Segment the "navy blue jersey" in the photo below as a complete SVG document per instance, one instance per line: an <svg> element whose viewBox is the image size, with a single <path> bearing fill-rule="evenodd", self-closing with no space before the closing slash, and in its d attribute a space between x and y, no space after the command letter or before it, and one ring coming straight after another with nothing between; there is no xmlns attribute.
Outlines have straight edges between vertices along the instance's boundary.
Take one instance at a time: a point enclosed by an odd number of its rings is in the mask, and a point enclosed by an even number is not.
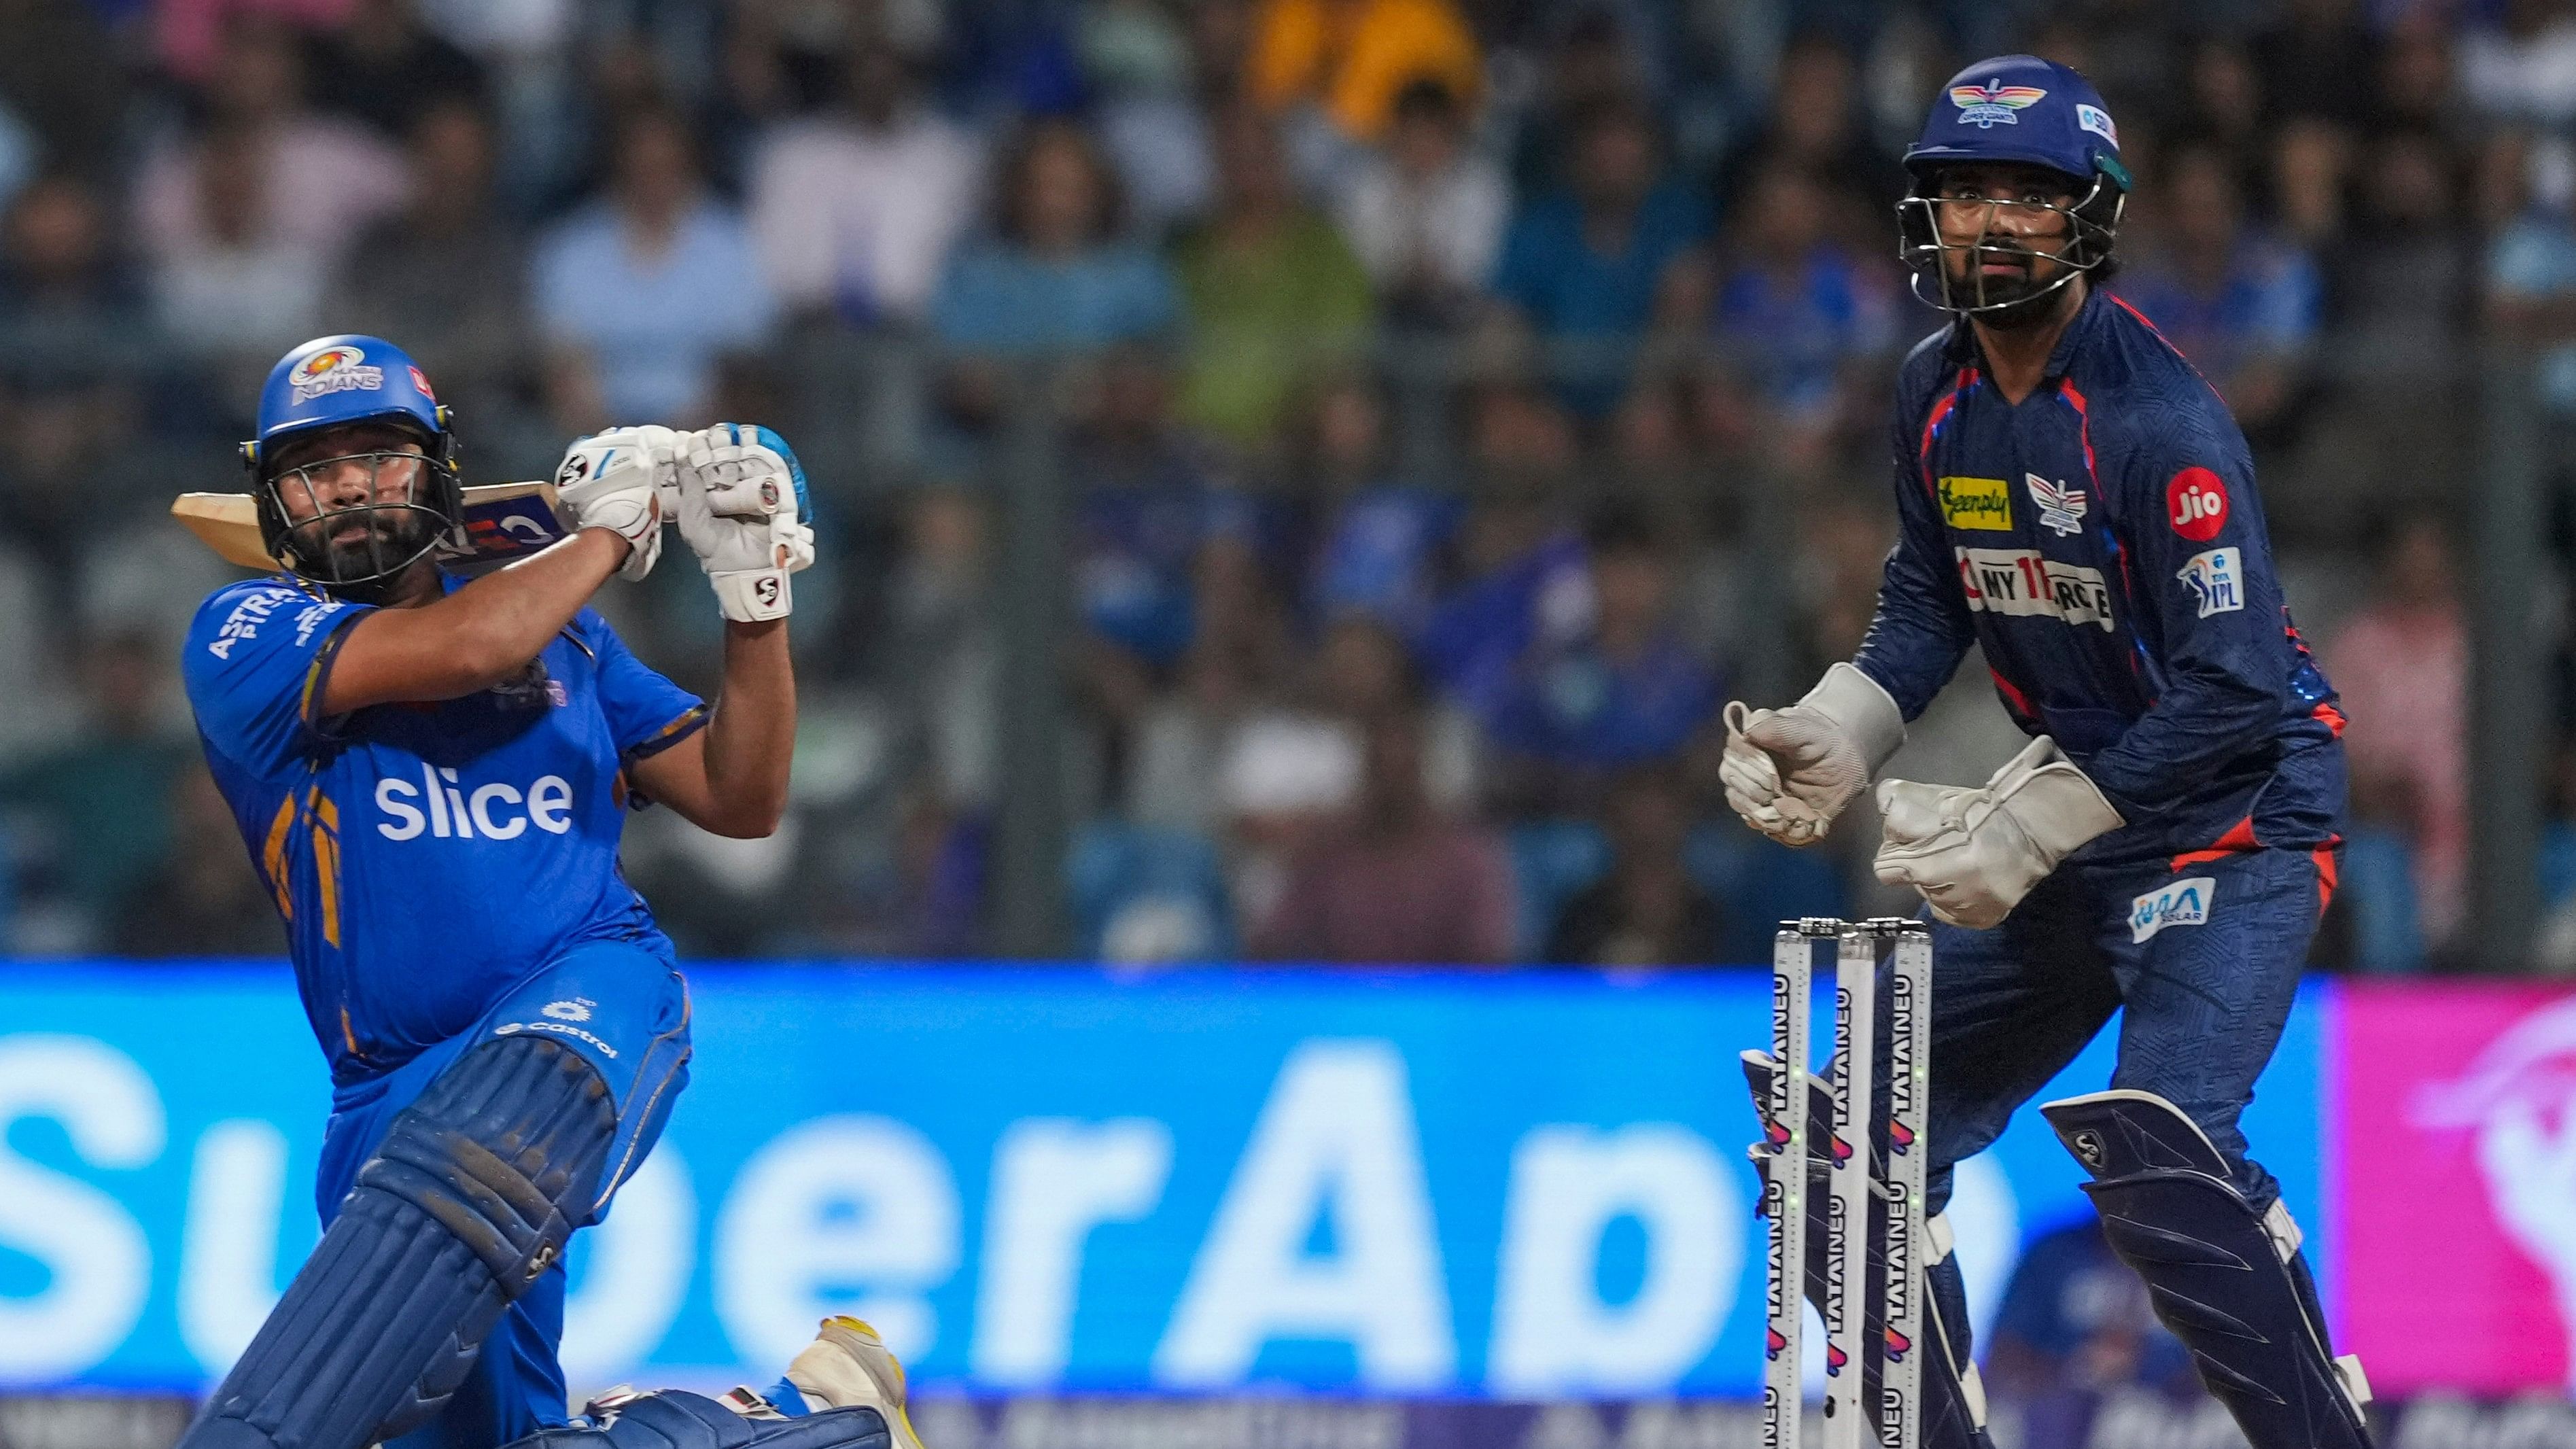
<svg viewBox="0 0 2576 1449"><path fill-rule="evenodd" d="M636 660L602 618L585 608L516 680L469 696L436 703L377 705L331 719L318 713L336 649L370 608L329 598L285 577L237 582L211 595L196 614L184 651L183 676L210 767L282 918L307 1015L340 1080L370 1077L471 1026L523 979L577 945L605 939L639 942L667 957L671 948L617 866L628 766L698 729L707 715L700 701Z"/></svg>
<svg viewBox="0 0 2576 1449"><path fill-rule="evenodd" d="M1901 370L1894 439L1900 538L1887 563L1874 621L1855 661L1913 719L1946 682L1971 643L1980 646L2006 710L2025 732L2051 734L2130 823L2084 852L2097 861L2267 845L2317 849L2336 841L2345 784L2336 697L2292 623L2273 564L2247 446L2221 400L2188 361L2130 306L2102 292L2089 296L2055 348L2040 386L2016 407L1998 393L1964 322L1919 344Z"/></svg>

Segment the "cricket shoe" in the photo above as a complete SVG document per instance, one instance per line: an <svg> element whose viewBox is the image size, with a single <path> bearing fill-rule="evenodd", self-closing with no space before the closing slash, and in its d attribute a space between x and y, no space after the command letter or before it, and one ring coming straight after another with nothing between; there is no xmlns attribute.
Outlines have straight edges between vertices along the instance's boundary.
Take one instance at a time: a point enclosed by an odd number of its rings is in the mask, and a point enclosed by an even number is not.
<svg viewBox="0 0 2576 1449"><path fill-rule="evenodd" d="M816 1340L798 1353L787 1368L786 1379L816 1409L862 1406L875 1409L884 1419L892 1434L892 1449L924 1449L906 1414L906 1378L902 1366L869 1323L841 1314L822 1320Z"/></svg>

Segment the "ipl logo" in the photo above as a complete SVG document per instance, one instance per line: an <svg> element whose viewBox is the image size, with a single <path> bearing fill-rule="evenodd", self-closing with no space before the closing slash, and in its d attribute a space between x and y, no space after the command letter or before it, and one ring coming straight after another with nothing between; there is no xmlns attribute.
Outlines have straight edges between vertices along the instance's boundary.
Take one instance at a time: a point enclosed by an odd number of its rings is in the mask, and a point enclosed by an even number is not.
<svg viewBox="0 0 2576 1449"><path fill-rule="evenodd" d="M1990 79L1982 85L1955 86L1949 91L1950 99L1960 110L1958 123L1975 125L1988 130L1997 125L2018 125L2017 113L2041 100L2048 93L2039 87L2002 85L1999 81Z"/></svg>

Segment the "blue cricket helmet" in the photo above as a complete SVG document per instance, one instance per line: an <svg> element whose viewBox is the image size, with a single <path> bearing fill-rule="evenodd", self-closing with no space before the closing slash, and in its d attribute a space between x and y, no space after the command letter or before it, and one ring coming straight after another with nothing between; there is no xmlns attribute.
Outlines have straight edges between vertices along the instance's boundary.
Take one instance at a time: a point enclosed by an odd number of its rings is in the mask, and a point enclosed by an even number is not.
<svg viewBox="0 0 2576 1449"><path fill-rule="evenodd" d="M437 399L426 375L406 352L381 338L357 334L342 334L313 339L289 351L272 369L260 395L255 438L242 446L244 464L258 472L263 454L280 439L303 431L373 420L399 420L420 430L435 456L452 450L451 413Z"/></svg>
<svg viewBox="0 0 2576 1449"><path fill-rule="evenodd" d="M364 597L432 550L438 538L461 523L462 503L451 411L438 401L427 376L404 350L378 337L341 333L311 340L289 351L271 370L260 397L254 438L239 445L242 462L254 475L253 494L266 547L289 570L350 597ZM293 525L281 491L284 481L270 462L279 444L301 433L365 422L393 423L419 435L424 464L408 500L390 503L377 500L342 508L324 508L307 481L303 523ZM329 554L312 535L328 531L328 519L351 513L388 516L398 521L401 546L388 552L373 542L364 567Z"/></svg>
<svg viewBox="0 0 2576 1449"><path fill-rule="evenodd" d="M2099 176L2126 193L2132 182L2119 154L2117 129L2101 97L2089 81L2071 67L2030 55L2008 55L1978 62L1955 74L1935 99L1918 140L1904 152L1904 164L1919 177L1945 164L2010 162L2045 166L2089 185Z"/></svg>
<svg viewBox="0 0 2576 1449"><path fill-rule="evenodd" d="M1961 315L1984 315L2003 326L2006 311L2035 316L2030 307L2089 272L2108 276L2116 234L2132 180L2119 152L2117 128L2099 94L2079 71L2030 55L2007 55L1978 62L1955 74L1934 100L1920 136L1903 157L1914 186L1899 204L1900 258L1914 274L1914 291L1926 303ZM2063 241L2054 252L2041 252L2024 237L1979 236L1973 241L1944 240L1935 207L1944 168L1995 164L2039 166L2067 177L2074 201L2048 204L2043 209L2063 214ZM2038 286L1989 285L1986 268L1973 265L1968 282L1952 278L1944 258L1966 253L1972 260L2043 255L2058 266L2056 279Z"/></svg>

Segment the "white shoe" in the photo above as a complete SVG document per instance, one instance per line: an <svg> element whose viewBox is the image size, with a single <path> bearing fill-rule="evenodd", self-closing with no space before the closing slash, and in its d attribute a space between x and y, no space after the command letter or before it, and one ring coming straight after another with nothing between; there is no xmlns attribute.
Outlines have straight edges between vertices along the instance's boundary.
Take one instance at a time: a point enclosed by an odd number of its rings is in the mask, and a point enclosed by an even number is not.
<svg viewBox="0 0 2576 1449"><path fill-rule="evenodd" d="M903 1368L872 1327L855 1317L841 1315L822 1320L816 1340L799 1353L787 1368L786 1377L814 1409L862 1406L878 1410L891 1431L893 1449L924 1449L906 1414L906 1380Z"/></svg>

